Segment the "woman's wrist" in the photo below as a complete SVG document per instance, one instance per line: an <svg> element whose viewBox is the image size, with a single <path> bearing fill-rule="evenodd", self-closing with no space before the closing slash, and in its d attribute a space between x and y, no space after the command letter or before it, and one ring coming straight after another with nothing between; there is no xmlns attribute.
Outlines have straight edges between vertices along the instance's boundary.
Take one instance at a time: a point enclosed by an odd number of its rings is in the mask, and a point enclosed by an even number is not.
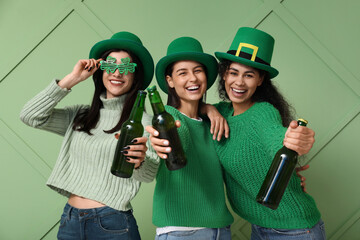
<svg viewBox="0 0 360 240"><path fill-rule="evenodd" d="M67 74L69 75L66 75L63 79L58 82L58 84L61 88L65 88L69 90L79 82L79 80L71 74Z"/></svg>

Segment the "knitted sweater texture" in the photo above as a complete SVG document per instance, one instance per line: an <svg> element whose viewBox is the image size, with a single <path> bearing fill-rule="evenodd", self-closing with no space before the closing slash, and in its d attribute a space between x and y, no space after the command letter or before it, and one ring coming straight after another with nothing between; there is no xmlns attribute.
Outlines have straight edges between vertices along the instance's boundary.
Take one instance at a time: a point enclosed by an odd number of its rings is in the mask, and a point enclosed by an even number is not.
<svg viewBox="0 0 360 240"><path fill-rule="evenodd" d="M155 178L159 162L155 153L149 144L147 154L144 163L139 169L135 170L131 178L120 178L111 174L110 170L117 142L113 134L108 134L103 131L111 129L119 122L126 96L123 95L117 98L106 99L104 94L100 97L104 107L100 109L100 118L95 128L91 130L92 135L82 132L72 130L73 120L78 112L90 107L86 105L75 105L60 109L55 108L58 102L66 96L70 91L59 87L55 81L52 81L50 85L28 102L21 111L20 118L26 124L33 127L45 130L64 136L63 141L57 161L47 182L48 186L59 193L67 197L73 194L100 202L115 209L124 211L131 209L130 201L134 198L140 187L140 181L149 182ZM144 112L142 122L144 126L151 125L151 117Z"/></svg>
<svg viewBox="0 0 360 240"><path fill-rule="evenodd" d="M226 206L222 172L220 163L215 151L209 127L203 122L192 119L184 115L174 108L170 106L165 106L166 110L173 116L175 120L180 120L181 126L178 131L187 159L187 164L184 168L170 172L166 167L164 161L161 161L156 179L157 183L155 188L153 206L153 224L159 227L172 226L197 227L218 228L227 226L233 222L233 218Z"/></svg>
<svg viewBox="0 0 360 240"><path fill-rule="evenodd" d="M280 114L272 105L266 102L256 103L249 109L245 112L237 116L233 116L233 109L231 103L222 102L216 105L221 114L227 119L230 129L230 137L216 145L216 149L224 169L226 187L229 200L233 209L238 215L252 223L263 227L285 229L309 228L315 225L320 219L320 214L313 198L302 190L299 177L294 173L280 203L279 207L275 211L256 202L256 196L261 186L275 154L283 146L282 144L286 130L282 125Z"/></svg>

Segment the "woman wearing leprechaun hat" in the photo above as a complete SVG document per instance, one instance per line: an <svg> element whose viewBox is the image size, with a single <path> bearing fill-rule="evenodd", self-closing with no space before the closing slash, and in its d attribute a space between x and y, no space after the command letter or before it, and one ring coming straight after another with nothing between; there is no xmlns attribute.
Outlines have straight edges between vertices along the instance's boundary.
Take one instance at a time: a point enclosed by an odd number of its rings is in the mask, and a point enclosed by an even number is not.
<svg viewBox="0 0 360 240"><path fill-rule="evenodd" d="M202 103L202 97L206 90L214 83L217 72L217 66L212 57L203 53L199 41L185 37L174 40L168 47L167 55L159 61L156 67L156 73L157 81L161 89L168 94L168 105L165 109L181 122L181 126L178 130L188 162L187 166L174 172L167 171L164 162L160 164L154 196L153 217L153 223L158 226L156 239L232 239L226 225L233 222L224 204L224 194L222 186L222 175L219 171L220 163L214 151L214 141L209 140L222 137L218 130L224 131L227 127L214 127L224 124L220 119L216 124L211 123L213 137L210 133L210 123L201 118L199 112L200 108L209 115L217 115ZM168 141L157 138L158 134L152 127L147 127L153 147L161 158L166 158L166 153L171 151ZM299 133L293 138L300 143L295 143L293 148L304 147L303 151L309 151L311 146L302 146L312 142L305 133Z"/></svg>
<svg viewBox="0 0 360 240"><path fill-rule="evenodd" d="M22 110L20 118L23 122L33 127L56 133L64 137L59 156L47 183L50 188L69 198L61 218L58 235L58 239L140 239L137 224L132 212L131 201L139 190L140 181L151 182L155 176L159 161L154 151L147 151L151 146L146 146L147 138L141 137L133 140L133 145L127 146L124 152L130 162L135 163L135 169L132 178L120 178L111 174L110 170L117 142L113 133L118 132L123 122L127 120L136 97L138 90L146 88L152 80L154 69L153 59L138 37L130 32L120 32L115 34L109 39L98 42L91 49L89 59L79 60L71 72L61 80L55 80L46 88L27 103ZM55 108L58 102L70 93L72 87L89 78L92 75L95 86L95 91L91 106L77 105L61 109ZM151 117L144 112L142 120L143 126L150 125Z"/></svg>
<svg viewBox="0 0 360 240"><path fill-rule="evenodd" d="M292 118L289 105L270 80L278 75L278 71L270 65L274 46L274 41L273 37L262 31L252 28L240 28L227 52L215 52L216 57L220 60L219 71L220 75L219 90L220 97L228 101L219 103L215 106L227 120L230 130L230 136L216 145L217 152L220 157L221 163L224 169L224 176L228 197L232 207L238 215L252 223L252 240L293 239L325 239L324 223L320 220L320 213L316 206L314 199L301 188L299 178L294 174L291 179L278 208L273 210L256 202L256 196L261 186L275 154L283 145L301 154L307 153L311 148L314 141L314 133L309 128L298 126L295 121L289 123ZM293 134L303 134L305 142L298 146L293 146ZM289 129L284 128L290 124Z"/></svg>
<svg viewBox="0 0 360 240"><path fill-rule="evenodd" d="M165 108L176 120L180 120L181 124L178 131L187 160L187 166L175 171L169 171L162 160L160 164L157 175L153 203L153 222L157 227L155 239L178 239L202 239L206 240L217 239L232 239L229 226L234 220L226 205L221 165L215 151L213 137L209 130L209 123L199 115L199 109L206 91L215 82L217 75L217 62L214 57L203 52L202 46L196 39L189 37L182 37L172 41L168 47L166 56L160 59L156 66L156 76L158 84L163 91L168 94L168 104ZM171 151L165 141L157 138L158 134L153 127L149 126L145 129L151 133L150 140L161 158L166 158L166 153Z"/></svg>

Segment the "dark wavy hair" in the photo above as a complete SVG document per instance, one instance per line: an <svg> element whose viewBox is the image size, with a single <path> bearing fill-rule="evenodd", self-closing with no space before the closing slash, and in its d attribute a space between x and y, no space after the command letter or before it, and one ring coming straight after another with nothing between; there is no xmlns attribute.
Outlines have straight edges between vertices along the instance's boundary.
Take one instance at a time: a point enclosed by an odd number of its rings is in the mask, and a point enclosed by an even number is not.
<svg viewBox="0 0 360 240"><path fill-rule="evenodd" d="M93 75L93 79L95 87L95 90L90 108L83 111L79 111L76 116L73 123L73 128L74 130L86 132L87 134L92 135L90 132L97 124L99 120L100 116L100 110L103 106L100 96L102 93L106 92L102 77L104 72L99 68ZM103 53L101 57L102 59L106 59L109 54L113 52L118 52L123 51L128 53L132 59L133 62L137 64L133 83L130 90L127 93L127 95L121 116L119 122L112 129L108 130L104 130L104 132L109 133L113 133L120 130L122 124L128 119L137 95L138 90L142 89L142 85L144 80L144 69L142 63L137 56L130 51L122 49L111 49Z"/></svg>
<svg viewBox="0 0 360 240"><path fill-rule="evenodd" d="M175 88L171 88L166 80L166 76L168 76L172 77L173 68L176 62L173 62L166 67L165 72L165 80L167 85L168 93L167 105L171 106L177 109L181 106L181 103L180 98L177 93L176 94ZM205 104L206 98L206 91L205 94L199 101L198 113L200 114L200 109L203 104ZM207 78L207 71L206 66L200 63L203 68L204 68L206 76Z"/></svg>
<svg viewBox="0 0 360 240"><path fill-rule="evenodd" d="M270 78L268 72L260 69L253 68L258 71L260 76L264 78L262 84L258 86L255 92L251 98L252 102L267 102L273 105L279 112L282 120L282 125L287 128L289 124L292 121L294 113L295 112L292 106L288 103L284 97L273 83ZM226 93L224 77L232 62L228 60L222 60L219 64L219 74L220 78L218 86L219 97L225 101L230 101L228 94Z"/></svg>

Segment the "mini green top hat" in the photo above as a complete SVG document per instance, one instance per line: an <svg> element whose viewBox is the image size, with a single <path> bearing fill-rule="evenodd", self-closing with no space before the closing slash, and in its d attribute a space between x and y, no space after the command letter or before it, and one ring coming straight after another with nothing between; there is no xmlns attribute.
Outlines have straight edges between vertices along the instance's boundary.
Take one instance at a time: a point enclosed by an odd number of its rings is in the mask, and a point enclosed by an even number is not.
<svg viewBox="0 0 360 240"><path fill-rule="evenodd" d="M168 93L165 75L166 68L171 64L178 61L183 60L191 60L196 61L202 64L206 67L207 73L207 90L211 87L215 81L218 73L217 69L218 67L216 59L212 55L204 53L201 45L199 41L193 38L189 37L181 37L172 41L169 45L167 51L167 55L159 60L156 66L155 74L159 87L166 93Z"/></svg>
<svg viewBox="0 0 360 240"><path fill-rule="evenodd" d="M270 66L274 45L274 38L270 35L260 30L246 27L243 27L238 29L237 33L227 53L221 52L215 52L215 55L220 61L224 59L244 64L245 65L264 70L269 73L270 78L273 78L278 75L279 71Z"/></svg>
<svg viewBox="0 0 360 240"><path fill-rule="evenodd" d="M126 31L122 31L114 34L111 38L101 41L97 43L92 47L90 51L89 58L99 59L104 52L111 49L116 48L121 49L128 50L135 54L139 58L143 65L144 69L144 80L142 88L145 89L150 83L153 77L154 71L154 63L152 57L147 49L143 45L140 39L136 35Z"/></svg>

